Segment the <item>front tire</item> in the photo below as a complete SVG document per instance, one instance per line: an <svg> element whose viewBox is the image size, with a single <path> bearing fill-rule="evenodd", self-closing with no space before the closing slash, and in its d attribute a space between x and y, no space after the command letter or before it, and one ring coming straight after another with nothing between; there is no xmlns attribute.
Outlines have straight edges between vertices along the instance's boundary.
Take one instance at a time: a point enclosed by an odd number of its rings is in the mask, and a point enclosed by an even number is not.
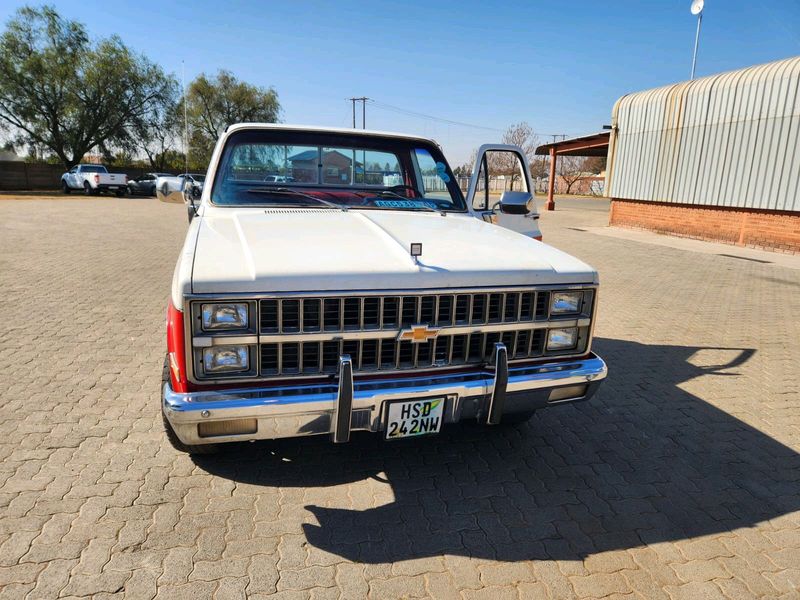
<svg viewBox="0 0 800 600"><path fill-rule="evenodd" d="M63 195L64 194L70 194L71 190L65 181L62 180L61 185Z"/></svg>

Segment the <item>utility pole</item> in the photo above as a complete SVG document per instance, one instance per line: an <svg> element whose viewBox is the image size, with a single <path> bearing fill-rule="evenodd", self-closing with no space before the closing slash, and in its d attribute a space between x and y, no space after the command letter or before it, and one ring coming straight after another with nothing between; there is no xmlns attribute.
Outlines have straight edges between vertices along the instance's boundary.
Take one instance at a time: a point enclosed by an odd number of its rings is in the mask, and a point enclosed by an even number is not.
<svg viewBox="0 0 800 600"><path fill-rule="evenodd" d="M362 128L365 129L366 127L366 102L371 99L367 97L353 97L348 99L352 102L352 120L353 128L356 128L356 102L358 101L362 103Z"/></svg>

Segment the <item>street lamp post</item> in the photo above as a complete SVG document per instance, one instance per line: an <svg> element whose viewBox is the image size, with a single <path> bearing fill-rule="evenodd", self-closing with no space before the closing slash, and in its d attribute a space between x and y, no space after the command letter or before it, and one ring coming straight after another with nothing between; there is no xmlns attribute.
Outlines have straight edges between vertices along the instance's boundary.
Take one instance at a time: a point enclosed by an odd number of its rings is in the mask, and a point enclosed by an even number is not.
<svg viewBox="0 0 800 600"><path fill-rule="evenodd" d="M696 61L702 20L702 16L704 4L704 0L693 0L690 10L693 15L697 15L698 19L697 22L696 35L692 60L691 79L693 80L695 76Z"/></svg>

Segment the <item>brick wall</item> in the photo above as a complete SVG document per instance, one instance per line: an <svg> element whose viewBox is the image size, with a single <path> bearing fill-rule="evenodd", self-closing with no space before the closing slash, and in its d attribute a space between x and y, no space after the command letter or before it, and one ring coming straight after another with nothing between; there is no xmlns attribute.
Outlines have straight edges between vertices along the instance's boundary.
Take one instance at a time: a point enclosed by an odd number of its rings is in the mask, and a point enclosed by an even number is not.
<svg viewBox="0 0 800 600"><path fill-rule="evenodd" d="M800 213L790 212L689 205L683 204L648 202L630 200L612 199L609 225L645 229L685 237L723 242L737 245L762 248L790 253L800 253Z"/></svg>

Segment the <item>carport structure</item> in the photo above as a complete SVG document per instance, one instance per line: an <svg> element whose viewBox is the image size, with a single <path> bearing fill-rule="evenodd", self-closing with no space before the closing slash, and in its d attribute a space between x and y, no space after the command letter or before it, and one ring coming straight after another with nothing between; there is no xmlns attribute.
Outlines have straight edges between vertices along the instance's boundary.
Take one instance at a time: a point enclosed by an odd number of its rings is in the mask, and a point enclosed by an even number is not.
<svg viewBox="0 0 800 600"><path fill-rule="evenodd" d="M585 157L602 156L607 156L610 136L610 130L588 135L559 141L537 147L535 155L550 155L550 161L547 200L545 206L546 210L555 210L554 192L557 160L558 156L581 156Z"/></svg>

